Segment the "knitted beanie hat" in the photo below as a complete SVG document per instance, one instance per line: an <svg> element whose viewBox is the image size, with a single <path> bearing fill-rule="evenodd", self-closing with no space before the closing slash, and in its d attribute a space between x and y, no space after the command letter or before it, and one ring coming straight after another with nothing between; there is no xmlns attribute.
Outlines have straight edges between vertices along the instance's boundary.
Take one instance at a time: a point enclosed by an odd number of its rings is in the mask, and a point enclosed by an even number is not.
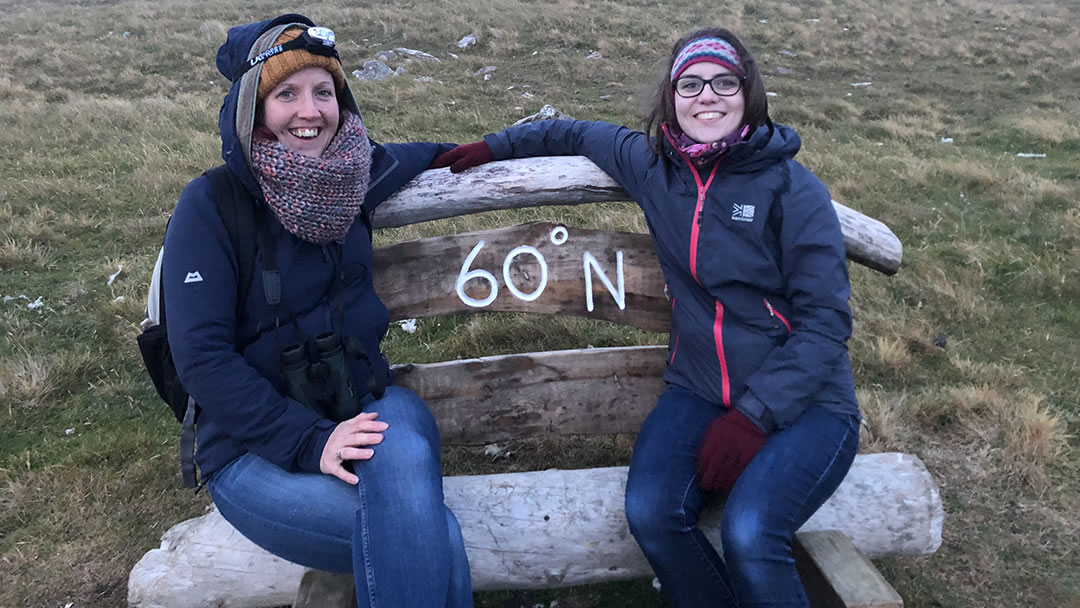
<svg viewBox="0 0 1080 608"><path fill-rule="evenodd" d="M690 66L697 63L706 62L716 63L727 68L740 77L746 77L745 71L741 65L741 61L734 46L724 39L711 37L693 39L677 55L672 66L670 78L673 82Z"/></svg>
<svg viewBox="0 0 1080 608"><path fill-rule="evenodd" d="M281 82L297 72L307 68L314 67L324 68L332 75L336 89L341 90L345 82L345 76L339 60L333 57L314 54L309 52L305 49L299 48L280 53L269 58L263 63L257 91L257 98L260 102ZM297 38L305 31L301 28L289 28L279 35L272 46L284 44Z"/></svg>

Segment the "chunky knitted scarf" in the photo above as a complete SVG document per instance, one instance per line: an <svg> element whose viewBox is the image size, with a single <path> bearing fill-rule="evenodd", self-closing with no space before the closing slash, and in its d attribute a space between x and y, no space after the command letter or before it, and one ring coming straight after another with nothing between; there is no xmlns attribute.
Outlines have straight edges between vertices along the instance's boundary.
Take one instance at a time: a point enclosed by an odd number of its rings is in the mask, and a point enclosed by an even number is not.
<svg viewBox="0 0 1080 608"><path fill-rule="evenodd" d="M252 139L252 164L266 201L284 227L291 233L303 240L321 245L334 241L342 241L359 213L367 191L371 166L371 148L360 116L343 111L344 123L320 157L307 156L290 150L277 140L257 136Z"/></svg>
<svg viewBox="0 0 1080 608"><path fill-rule="evenodd" d="M745 139L750 130L749 125L745 125L741 130L735 131L720 140L709 143L701 143L694 140L684 133L677 126L669 128L668 124L663 126L676 148L688 156L697 168L709 166L727 152L730 147Z"/></svg>

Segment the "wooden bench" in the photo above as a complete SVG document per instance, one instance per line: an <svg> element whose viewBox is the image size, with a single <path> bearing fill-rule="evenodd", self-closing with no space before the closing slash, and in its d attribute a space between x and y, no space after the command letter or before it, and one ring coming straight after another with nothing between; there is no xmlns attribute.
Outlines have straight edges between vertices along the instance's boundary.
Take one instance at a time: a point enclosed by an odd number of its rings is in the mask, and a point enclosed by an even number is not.
<svg viewBox="0 0 1080 608"><path fill-rule="evenodd" d="M667 331L670 316L662 278L649 235L588 230L541 222L484 231L423 239L381 247L376 253L376 286L395 320L486 311L582 315L652 331ZM479 445L526 437L636 432L664 387L665 345L539 352L396 366L397 382L420 393L437 416L443 443ZM626 467L447 477L444 484L446 501L462 524L475 590L550 588L651 576L651 570L629 532L622 512ZM864 556L930 554L940 546L943 511L937 487L917 456L892 453L860 455L839 490L800 531L797 550L800 571L818 606L900 606L900 599ZM212 606L271 606L289 603L296 599L303 569L256 548L212 510L205 515L176 525L164 534L160 548L149 551L133 569L129 581L129 605L141 608ZM391 227L496 209L628 200L625 192L589 161L577 156L495 162L456 176L445 170L425 172L379 209L376 227ZM891 275L901 259L901 244L885 225L838 204L849 259ZM719 542L719 507L706 512L700 526L714 543Z"/></svg>

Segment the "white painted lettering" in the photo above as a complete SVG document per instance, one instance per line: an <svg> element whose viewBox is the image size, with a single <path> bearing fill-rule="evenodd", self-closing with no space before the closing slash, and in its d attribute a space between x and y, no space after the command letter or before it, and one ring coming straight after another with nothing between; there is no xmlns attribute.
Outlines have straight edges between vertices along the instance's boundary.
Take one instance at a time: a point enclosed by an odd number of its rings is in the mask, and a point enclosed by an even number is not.
<svg viewBox="0 0 1080 608"><path fill-rule="evenodd" d="M486 243L481 239L464 261L456 283L456 292L462 302L471 307L481 308L490 305L496 298L498 290L497 280L493 274L483 269L468 270L474 260ZM486 281L491 285L491 292L486 298L479 300L471 297L466 294L464 289L465 283L474 278Z"/></svg>
<svg viewBox="0 0 1080 608"><path fill-rule="evenodd" d="M585 278L585 287L587 310L591 313L594 309L592 278L592 269L595 268L598 276L617 304L620 310L625 310L625 287L623 265L623 252L619 249L616 253L617 263L617 290L605 273L597 260L590 251L585 251L583 255L583 262Z"/></svg>
<svg viewBox="0 0 1080 608"><path fill-rule="evenodd" d="M548 268L544 257L539 250L532 246L523 245L516 248L509 253L504 260L503 267L503 276L507 287L515 297L523 301L528 302L535 300L542 294L546 287L548 279ZM540 279L537 288L531 293L527 294L521 291L513 282L510 273L510 268L515 257L520 254L529 254L535 257L539 264L540 268Z"/></svg>

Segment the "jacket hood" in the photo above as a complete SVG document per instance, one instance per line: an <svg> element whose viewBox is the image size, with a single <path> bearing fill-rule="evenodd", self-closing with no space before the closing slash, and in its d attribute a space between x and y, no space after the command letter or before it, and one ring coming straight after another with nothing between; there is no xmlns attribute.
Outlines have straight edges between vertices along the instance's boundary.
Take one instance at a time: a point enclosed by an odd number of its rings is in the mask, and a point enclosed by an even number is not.
<svg viewBox="0 0 1080 608"><path fill-rule="evenodd" d="M735 144L721 161L727 170L734 173L744 173L753 172L780 161L793 158L801 148L801 140L796 131L787 125L776 124L769 120L754 131L747 140ZM672 141L666 140L663 149L670 160L680 163L684 162Z"/></svg>
<svg viewBox="0 0 1080 608"><path fill-rule="evenodd" d="M222 158L225 163L250 191L259 196L261 192L253 173L250 160L251 142L257 106L257 91L262 69L261 63L244 72L250 60L269 48L282 32L291 27L305 28L315 25L308 17L297 14L285 14L272 19L229 28L226 42L219 48L216 59L217 70L233 84L224 99L219 116L219 129L222 141ZM360 115L355 99L346 80L342 90L338 92L338 102L342 108Z"/></svg>

